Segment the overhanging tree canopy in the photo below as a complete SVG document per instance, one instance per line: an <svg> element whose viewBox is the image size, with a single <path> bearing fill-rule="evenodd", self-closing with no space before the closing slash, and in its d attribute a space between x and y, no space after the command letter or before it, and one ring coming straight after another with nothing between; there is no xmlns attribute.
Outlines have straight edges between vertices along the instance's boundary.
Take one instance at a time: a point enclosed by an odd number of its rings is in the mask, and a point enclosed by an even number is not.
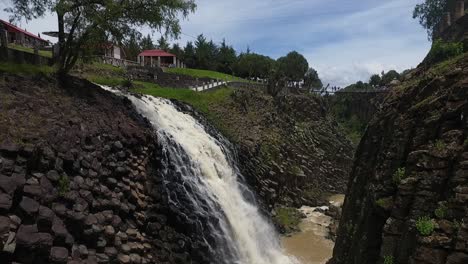
<svg viewBox="0 0 468 264"><path fill-rule="evenodd" d="M196 5L194 0L172 0L168 1L140 0L17 0L12 0L12 7L5 9L12 13L15 18L24 18L28 20L44 16L47 12L56 12L58 21L60 53L58 61L59 71L66 74L76 62L82 50L87 46L99 45L103 43L93 43L93 37L104 34L109 38L120 42L135 32L135 27L147 26L155 30L164 31L167 35L175 37L180 33L179 17L185 18L190 12L194 12Z"/></svg>
<svg viewBox="0 0 468 264"><path fill-rule="evenodd" d="M432 39L434 32L441 21L444 12L447 8L447 0L425 0L422 4L417 4L413 12L413 18L418 18L420 23L427 31L429 38Z"/></svg>

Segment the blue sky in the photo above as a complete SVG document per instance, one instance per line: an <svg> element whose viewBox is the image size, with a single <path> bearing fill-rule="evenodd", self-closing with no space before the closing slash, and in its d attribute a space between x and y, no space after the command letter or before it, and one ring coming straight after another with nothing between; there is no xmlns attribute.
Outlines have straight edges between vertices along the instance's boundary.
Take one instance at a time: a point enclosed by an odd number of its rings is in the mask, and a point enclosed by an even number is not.
<svg viewBox="0 0 468 264"><path fill-rule="evenodd" d="M290 51L295 50L305 55L311 66L318 70L320 76L325 84L344 86L360 80L367 81L371 74L394 69L400 71L417 66L427 53L430 47L425 30L412 17L412 11L415 5L423 0L268 0L197 0L198 10L181 23L183 33L177 42L182 44L193 39L192 37L202 33L207 37L219 42L224 38L239 51L245 51L249 46L252 51L270 56L275 59L286 54ZM34 33L56 29L56 20L52 15L45 18L21 24L22 27ZM8 14L0 10L0 19L8 18ZM8 0L0 0L0 6L8 6ZM152 31L148 29L140 29L144 35ZM159 33L155 32L154 39L159 38Z"/></svg>

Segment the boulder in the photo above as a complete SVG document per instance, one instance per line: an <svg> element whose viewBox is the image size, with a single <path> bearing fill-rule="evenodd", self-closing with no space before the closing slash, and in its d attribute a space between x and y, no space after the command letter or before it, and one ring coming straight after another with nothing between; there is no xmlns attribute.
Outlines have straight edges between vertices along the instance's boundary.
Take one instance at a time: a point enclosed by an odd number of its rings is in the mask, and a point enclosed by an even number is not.
<svg viewBox="0 0 468 264"><path fill-rule="evenodd" d="M27 249L48 249L52 246L53 238L50 234L46 233L42 233L38 232L37 226L33 225L21 225L18 230L16 237L17 245Z"/></svg>
<svg viewBox="0 0 468 264"><path fill-rule="evenodd" d="M121 254L119 254L117 258L118 262L124 264L129 264L131 260L129 255Z"/></svg>
<svg viewBox="0 0 468 264"><path fill-rule="evenodd" d="M10 228L11 221L9 217L1 216L0 217L0 238L5 234L9 232Z"/></svg>
<svg viewBox="0 0 468 264"><path fill-rule="evenodd" d="M468 263L468 254L459 252L455 252L448 256L446 263L447 264L464 264Z"/></svg>
<svg viewBox="0 0 468 264"><path fill-rule="evenodd" d="M0 145L0 153L4 154L6 157L10 157L15 158L18 153L20 149L19 145L18 145L15 143L9 141L5 141L1 144Z"/></svg>
<svg viewBox="0 0 468 264"><path fill-rule="evenodd" d="M34 216L38 213L40 205L38 202L24 195L19 205L20 208L22 212L28 216Z"/></svg>
<svg viewBox="0 0 468 264"><path fill-rule="evenodd" d="M60 178L60 177L59 173L55 170L52 170L47 173L47 177L50 181L55 182L57 182Z"/></svg>
<svg viewBox="0 0 468 264"><path fill-rule="evenodd" d="M0 211L6 211L10 210L10 209L12 205L12 197L8 194L4 193L0 193Z"/></svg>
<svg viewBox="0 0 468 264"><path fill-rule="evenodd" d="M66 263L68 259L68 253L69 255L68 249L67 249L63 247L52 247L50 251L50 255L49 258L52 263Z"/></svg>
<svg viewBox="0 0 468 264"><path fill-rule="evenodd" d="M42 232L47 232L51 229L55 215L53 211L49 208L44 206L40 206L39 209L37 220L37 225L38 229Z"/></svg>

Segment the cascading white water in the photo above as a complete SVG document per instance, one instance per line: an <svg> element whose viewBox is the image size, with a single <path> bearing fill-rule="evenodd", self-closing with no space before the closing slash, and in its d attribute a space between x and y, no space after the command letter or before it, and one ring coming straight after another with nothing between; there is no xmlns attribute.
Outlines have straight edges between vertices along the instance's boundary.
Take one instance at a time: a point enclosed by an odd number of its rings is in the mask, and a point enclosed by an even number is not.
<svg viewBox="0 0 468 264"><path fill-rule="evenodd" d="M214 247L227 247L227 249L215 249L223 259L217 263L259 264L294 264L299 262L293 257L287 256L280 245L279 238L272 226L260 213L258 207L244 196L246 187L239 180L239 173L232 161L229 151L221 141L211 136L199 122L190 115L179 111L169 100L147 96L138 97L128 94L123 94L107 87L103 88L127 97L141 114L149 120L157 131L158 138L175 164L180 165L179 173L183 180L197 195L188 195L197 210L201 210L206 214L215 215L219 220L215 226L211 224L212 232L223 244L210 245Z"/></svg>

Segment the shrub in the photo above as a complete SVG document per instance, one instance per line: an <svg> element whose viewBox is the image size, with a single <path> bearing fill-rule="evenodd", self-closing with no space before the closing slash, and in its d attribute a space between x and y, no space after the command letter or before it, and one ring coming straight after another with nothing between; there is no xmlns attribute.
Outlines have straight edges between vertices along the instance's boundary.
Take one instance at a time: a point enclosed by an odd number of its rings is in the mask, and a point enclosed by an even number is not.
<svg viewBox="0 0 468 264"><path fill-rule="evenodd" d="M431 235L434 230L434 224L431 218L430 218L426 216L419 218L416 223L416 227L421 236L427 236Z"/></svg>
<svg viewBox="0 0 468 264"><path fill-rule="evenodd" d="M448 208L444 205L440 205L434 212L435 216L440 219L445 218L447 215Z"/></svg>
<svg viewBox="0 0 468 264"><path fill-rule="evenodd" d="M393 177L393 181L397 184L399 184L405 177L405 172L406 174L405 168L398 168L396 172L394 173Z"/></svg>
<svg viewBox="0 0 468 264"><path fill-rule="evenodd" d="M123 86L121 87L127 88L129 89L133 87L133 84L131 80L129 79L124 79L121 84Z"/></svg>
<svg viewBox="0 0 468 264"><path fill-rule="evenodd" d="M391 209L393 203L392 199L394 199L391 197L387 197L385 198L381 198L376 201L376 205L386 210Z"/></svg>
<svg viewBox="0 0 468 264"><path fill-rule="evenodd" d="M444 150L446 146L444 142L442 140L438 140L436 141L434 147L435 145L436 150L440 152Z"/></svg>
<svg viewBox="0 0 468 264"><path fill-rule="evenodd" d="M394 259L393 256L392 256L386 255L388 256L384 256L384 262L382 263L387 264L392 264L394 263Z"/></svg>
<svg viewBox="0 0 468 264"><path fill-rule="evenodd" d="M426 63L430 64L434 64L440 62L441 62L450 58L455 57L463 53L464 52L463 43L457 42L444 42L440 39L438 39L434 41L431 49L425 60Z"/></svg>
<svg viewBox="0 0 468 264"><path fill-rule="evenodd" d="M62 196L64 196L69 190L69 178L65 175L61 175L58 182L59 195Z"/></svg>

